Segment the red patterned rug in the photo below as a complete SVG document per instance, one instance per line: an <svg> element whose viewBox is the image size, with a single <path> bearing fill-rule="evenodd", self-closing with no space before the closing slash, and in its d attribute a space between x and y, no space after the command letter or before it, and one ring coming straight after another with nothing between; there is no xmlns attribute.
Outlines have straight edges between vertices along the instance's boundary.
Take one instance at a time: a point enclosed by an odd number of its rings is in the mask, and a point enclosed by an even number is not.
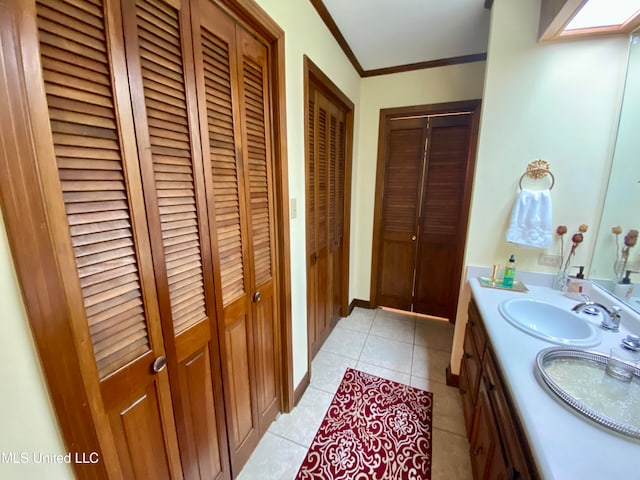
<svg viewBox="0 0 640 480"><path fill-rule="evenodd" d="M432 393L348 368L322 423L297 474L297 479L338 480L372 479L399 480L431 480L432 424Z"/></svg>

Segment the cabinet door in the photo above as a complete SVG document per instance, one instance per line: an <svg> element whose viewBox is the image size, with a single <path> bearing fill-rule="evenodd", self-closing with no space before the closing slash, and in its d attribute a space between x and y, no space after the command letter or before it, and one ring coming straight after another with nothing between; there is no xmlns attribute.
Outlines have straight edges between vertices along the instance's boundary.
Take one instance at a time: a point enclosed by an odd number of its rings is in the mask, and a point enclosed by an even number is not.
<svg viewBox="0 0 640 480"><path fill-rule="evenodd" d="M122 39L121 13L117 2L37 1L36 8L42 72L50 131L35 131L40 138L51 138L50 159L42 159L58 174L60 195L46 200L65 209L67 228L55 231L67 241L68 251L60 252L60 262L75 261L75 276L65 279L74 293L68 301L87 325L96 364L82 367L98 377L103 405L111 431L100 431L103 446L114 445L120 464L110 466L111 474L131 478L182 478L167 371L162 367L165 354L138 161L136 148Z"/></svg>
<svg viewBox="0 0 640 480"><path fill-rule="evenodd" d="M123 15L125 26L125 41L138 147L146 194L147 216L152 235L152 247L167 349L170 353L170 374L183 469L186 478L216 478L229 476L223 410L214 295L207 212L199 134L192 54L189 3L185 0L139 0L135 2L123 2Z"/></svg>
<svg viewBox="0 0 640 480"><path fill-rule="evenodd" d="M500 441L497 430L486 389L483 383L481 383L478 394L478 400L476 406L473 429L470 444L471 462L474 479L479 480L489 478L490 469L495 452L500 452Z"/></svg>
<svg viewBox="0 0 640 480"><path fill-rule="evenodd" d="M512 476L509 478L516 478L524 480L531 478L525 455L523 448L524 443L518 433L518 428L514 420L515 416L509 407L505 391L497 373L493 360L492 355L488 354L484 360L483 369L483 376L488 386L488 393L496 419L497 425Z"/></svg>
<svg viewBox="0 0 640 480"><path fill-rule="evenodd" d="M468 438L471 438L471 433L475 408L474 398L472 395L469 376L465 359L463 359L460 368L459 385L459 389L462 399L462 404L466 430Z"/></svg>

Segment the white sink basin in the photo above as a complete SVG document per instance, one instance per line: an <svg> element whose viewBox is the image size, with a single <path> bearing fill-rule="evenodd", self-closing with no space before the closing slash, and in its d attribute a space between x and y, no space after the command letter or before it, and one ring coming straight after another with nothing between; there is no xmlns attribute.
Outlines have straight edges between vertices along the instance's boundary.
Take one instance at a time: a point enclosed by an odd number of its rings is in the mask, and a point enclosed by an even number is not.
<svg viewBox="0 0 640 480"><path fill-rule="evenodd" d="M517 328L528 334L555 344L583 347L591 347L597 345L601 342L601 335L597 328L575 312L561 308L546 302L527 298L517 298L504 301L499 306L499 311L506 320Z"/></svg>

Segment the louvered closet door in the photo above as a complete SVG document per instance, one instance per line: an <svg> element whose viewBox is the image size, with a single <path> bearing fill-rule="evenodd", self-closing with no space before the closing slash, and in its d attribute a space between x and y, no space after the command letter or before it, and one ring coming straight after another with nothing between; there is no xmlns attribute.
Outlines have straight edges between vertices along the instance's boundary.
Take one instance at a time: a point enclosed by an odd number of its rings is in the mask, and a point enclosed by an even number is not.
<svg viewBox="0 0 640 480"><path fill-rule="evenodd" d="M117 3L109 3L109 14L100 0L79 2L75 1L50 0L36 3L44 86L63 201L65 205L78 278L68 278L68 282L77 282L85 313L96 362L95 366L84 366L99 377L102 398L111 428L110 432L102 431L103 441L115 443L123 478L182 478L181 474L167 370L161 368L164 350L139 170L126 80L119 9ZM157 358L156 371L151 367Z"/></svg>
<svg viewBox="0 0 640 480"><path fill-rule="evenodd" d="M245 176L241 148L237 45L235 21L207 0L202 0L192 12L200 121L212 230L213 257L219 316L218 326L220 339L226 417L232 473L237 474L259 441L260 435L258 418L255 363L257 353L254 347L254 329L251 302L252 291L250 255L244 180Z"/></svg>
<svg viewBox="0 0 640 480"><path fill-rule="evenodd" d="M414 311L451 319L455 317L462 263L462 255L466 234L463 219L465 184L468 169L471 132L471 114L464 114L429 118L429 138L427 144L427 166L423 190L419 245L416 264L416 279L414 305Z"/></svg>
<svg viewBox="0 0 640 480"><path fill-rule="evenodd" d="M329 298L328 239L329 234L328 223L328 165L329 143L328 134L329 130L330 106L324 97L316 89L315 94L317 108L316 125L315 166L316 170L315 185L316 198L315 205L315 215L316 233L315 242L316 250L315 254L316 294L316 304L314 320L316 336L315 343L317 352L328 335Z"/></svg>
<svg viewBox="0 0 640 480"><path fill-rule="evenodd" d="M346 137L345 112L312 84L309 89L309 113L307 139L309 143L307 151L307 207L306 211L307 225L307 246L308 258L307 269L308 295L307 299L309 316L308 331L311 356L315 355L340 317L342 282L344 216Z"/></svg>
<svg viewBox="0 0 640 480"><path fill-rule="evenodd" d="M378 304L385 306L411 311L418 230L417 229L421 191L421 180L423 173L423 164L427 119L392 119L388 138L385 159L384 186L381 229L381 251L379 255L378 278Z"/></svg>
<svg viewBox="0 0 640 480"><path fill-rule="evenodd" d="M330 153L328 186L329 190L329 209L330 229L329 241L330 263L329 317L328 322L331 327L340 319L342 283L343 242L344 222L344 196L345 188L344 184L345 168L345 139L346 129L344 112L332 103L330 123Z"/></svg>
<svg viewBox="0 0 640 480"><path fill-rule="evenodd" d="M275 288L274 223L272 182L272 156L269 97L267 48L245 29L237 28L238 62L240 69L240 100L242 143L244 151L244 178L247 209L251 273L252 313L254 333L257 403L260 431L265 432L280 410L280 367L279 322Z"/></svg>
<svg viewBox="0 0 640 480"><path fill-rule="evenodd" d="M126 46L137 139L146 192L147 208L166 344L170 355L170 373L181 457L185 477L192 479L209 479L229 477L217 338L215 306L203 166L200 145L192 55L190 15L188 1L140 0L123 2L126 37Z"/></svg>

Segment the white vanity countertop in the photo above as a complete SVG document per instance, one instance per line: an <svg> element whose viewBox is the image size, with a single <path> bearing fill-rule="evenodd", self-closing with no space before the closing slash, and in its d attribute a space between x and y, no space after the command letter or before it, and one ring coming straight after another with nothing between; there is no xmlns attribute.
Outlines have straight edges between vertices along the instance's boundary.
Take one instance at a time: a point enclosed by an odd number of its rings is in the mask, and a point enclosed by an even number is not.
<svg viewBox="0 0 640 480"><path fill-rule="evenodd" d="M573 480L602 480L632 478L640 478L640 441L617 434L602 427L573 410L553 394L536 375L535 357L541 349L556 345L533 337L519 330L506 321L498 311L498 305L505 300L524 296L541 300L569 309L579 303L550 288L526 284L530 292L522 293L482 287L470 271L469 282L472 293L482 317L500 369L520 417L542 479ZM618 344L629 333L628 326L637 331L632 314L625 308L622 315L622 327L618 334L602 330L602 343L588 349L608 354L610 347ZM607 296L595 299L608 306L616 304L616 299ZM599 324L600 318L594 320L585 319Z"/></svg>

